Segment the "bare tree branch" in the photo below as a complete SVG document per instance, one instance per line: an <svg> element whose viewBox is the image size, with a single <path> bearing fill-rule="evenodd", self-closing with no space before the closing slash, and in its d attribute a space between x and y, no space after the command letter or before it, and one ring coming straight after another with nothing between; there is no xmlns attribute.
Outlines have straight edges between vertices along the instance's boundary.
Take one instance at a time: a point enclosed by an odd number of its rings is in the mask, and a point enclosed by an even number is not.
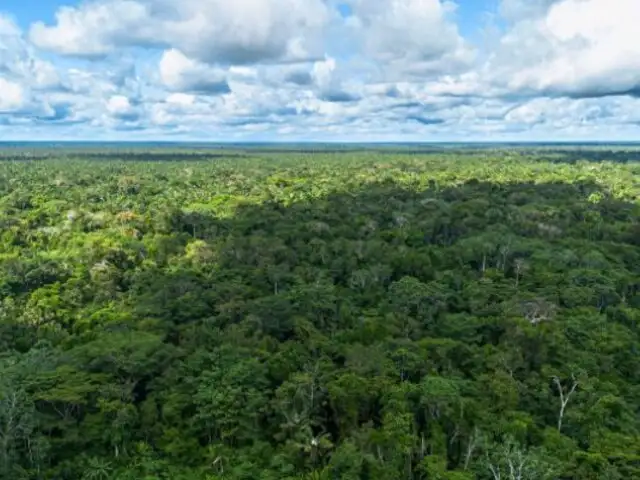
<svg viewBox="0 0 640 480"><path fill-rule="evenodd" d="M560 408L558 416L557 428L560 433L562 427L563 419L565 412L566 407L569 402L571 397L575 391L579 383L575 378L575 377L572 373L572 385L569 390L566 394L559 377L555 376L552 378L555 384L559 393L560 399Z"/></svg>

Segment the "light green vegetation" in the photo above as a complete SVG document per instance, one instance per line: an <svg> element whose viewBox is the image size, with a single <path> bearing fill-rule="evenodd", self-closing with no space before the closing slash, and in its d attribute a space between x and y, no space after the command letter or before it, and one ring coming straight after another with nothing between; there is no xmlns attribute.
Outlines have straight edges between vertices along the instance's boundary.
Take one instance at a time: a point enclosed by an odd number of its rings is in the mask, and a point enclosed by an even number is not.
<svg viewBox="0 0 640 480"><path fill-rule="evenodd" d="M590 151L509 149L445 150L428 153L385 150L313 153L269 150L205 151L43 152L34 160L10 150L0 167L0 478L76 480L180 479L507 480L640 478L640 181L640 165L620 162L638 153L600 148Z"/></svg>

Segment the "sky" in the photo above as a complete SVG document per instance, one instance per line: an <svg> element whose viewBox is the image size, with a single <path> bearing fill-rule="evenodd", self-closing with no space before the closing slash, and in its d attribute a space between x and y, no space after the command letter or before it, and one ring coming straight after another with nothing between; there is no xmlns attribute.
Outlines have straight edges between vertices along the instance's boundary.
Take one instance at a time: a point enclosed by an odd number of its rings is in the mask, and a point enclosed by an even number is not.
<svg viewBox="0 0 640 480"><path fill-rule="evenodd" d="M429 142L442 141L640 141L640 34L636 25L640 15L640 0L236 0L0 0L0 140L247 141Z"/></svg>

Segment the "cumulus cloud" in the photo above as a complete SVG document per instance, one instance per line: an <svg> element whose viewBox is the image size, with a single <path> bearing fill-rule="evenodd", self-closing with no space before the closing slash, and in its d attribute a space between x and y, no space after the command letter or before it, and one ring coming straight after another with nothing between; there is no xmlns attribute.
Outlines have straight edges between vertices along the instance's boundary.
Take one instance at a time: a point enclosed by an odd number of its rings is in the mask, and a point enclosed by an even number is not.
<svg viewBox="0 0 640 480"><path fill-rule="evenodd" d="M537 97L599 98L605 96L640 96L640 43L635 41L636 33L635 19L640 17L640 3L635 0L541 0L502 0L500 11L507 22L503 33L488 47L484 60L475 63L473 68L458 74L443 74L424 82L424 92L431 95L469 97L498 98L521 101Z"/></svg>
<svg viewBox="0 0 640 480"><path fill-rule="evenodd" d="M451 17L456 5L451 2L436 0L351 0L354 18L350 23L351 27L356 30L367 56L381 62L387 70L402 75L410 74L421 75L455 71L469 66L474 56L473 50L460 34L456 24Z"/></svg>
<svg viewBox="0 0 640 480"><path fill-rule="evenodd" d="M34 23L30 30L30 40L39 47L64 55L91 57L101 57L119 47L132 43L152 43L153 34L146 19L149 12L144 4L130 0L115 0L110 2L100 2L84 3L79 7L63 6L55 13L56 24L50 27L41 22Z"/></svg>
<svg viewBox="0 0 640 480"><path fill-rule="evenodd" d="M14 21L0 14L0 74L23 83L28 83L31 88L52 88L58 86L60 82L58 74L54 66L50 62L44 61L37 57L33 49L25 40L22 32Z"/></svg>
<svg viewBox="0 0 640 480"><path fill-rule="evenodd" d="M70 136L69 129L96 138L176 137L218 139L274 139L415 140L536 138L589 135L626 135L640 124L640 45L635 40L634 20L640 17L640 2L633 0L503 0L495 3L495 34L465 39L457 23L460 15L471 11L467 3L448 0L125 0L90 0L58 9L53 23L34 22L26 35L12 20L0 14L0 116L4 132L44 132L47 127Z"/></svg>
<svg viewBox="0 0 640 480"><path fill-rule="evenodd" d="M138 103L139 92L135 69L128 69L119 64L113 70L109 64L96 65L91 69L85 69L74 66L56 64L55 60L43 59L40 52L30 43L16 23L0 14L0 113L3 125L15 128L36 128L40 126L57 129L64 126L85 124L99 127L110 122L114 126L122 122L131 122L140 117L142 110Z"/></svg>
<svg viewBox="0 0 640 480"><path fill-rule="evenodd" d="M175 93L168 96L166 100L167 104L175 105L183 107L188 107L194 105L196 97L194 95L181 93Z"/></svg>
<svg viewBox="0 0 640 480"><path fill-rule="evenodd" d="M26 118L46 114L52 110L45 97L46 92L60 88L60 80L56 69L53 64L38 58L33 48L25 41L22 31L13 20L0 14L0 114L5 115L4 123L24 122Z"/></svg>
<svg viewBox="0 0 640 480"><path fill-rule="evenodd" d="M330 102L349 102L358 100L360 96L358 93L346 87L341 79L337 74L337 64L334 58L328 57L323 61L316 62L313 67L312 71L310 75L314 85L316 86L318 98Z"/></svg>
<svg viewBox="0 0 640 480"><path fill-rule="evenodd" d="M22 88L19 84L7 80L0 77L0 113L8 113L18 111L22 108L25 102L25 95Z"/></svg>
<svg viewBox="0 0 640 480"><path fill-rule="evenodd" d="M640 2L633 0L567 0L543 1L533 2L537 16L524 18L516 22L512 29L503 37L500 45L487 69L493 72L492 82L514 92L576 97L596 97L610 95L640 95L640 45L637 41L637 18L640 18ZM506 2L521 5L524 9L524 2Z"/></svg>
<svg viewBox="0 0 640 480"><path fill-rule="evenodd" d="M161 78L165 86L172 90L204 94L221 94L230 92L225 73L221 70L188 58L181 52L174 49L164 51L159 67Z"/></svg>
<svg viewBox="0 0 640 480"><path fill-rule="evenodd" d="M109 114L118 119L132 121L137 119L139 115L136 109L132 104L128 97L121 95L114 95L109 98L106 103L106 109Z"/></svg>
<svg viewBox="0 0 640 480"><path fill-rule="evenodd" d="M444 71L453 72L469 66L474 54L473 50L460 34L453 18L455 6L451 1L431 0L274 0L242 0L234 2L218 0L95 0L75 7L63 7L57 10L55 24L34 23L30 30L30 40L40 48L68 56L102 58L125 47L144 47L178 51L195 62L210 64L236 65L322 61L326 55L357 54L385 65L384 73L388 75L436 75ZM305 86L311 80L308 73L293 71L287 81ZM350 14L346 16L338 14L337 6L349 5ZM368 66L380 72L379 65Z"/></svg>
<svg viewBox="0 0 640 480"><path fill-rule="evenodd" d="M242 64L263 61L296 61L319 55L322 45L321 32L328 18L328 8L322 0L242 0L231 2L224 0L184 0L177 2L170 0L98 0L75 7L63 7L57 12L55 24L50 26L38 21L31 27L30 38L37 46L63 55L101 57L127 46L151 46L179 49L191 58L208 63Z"/></svg>
<svg viewBox="0 0 640 480"><path fill-rule="evenodd" d="M0 39L2 39L3 43L8 39L9 39L21 36L21 31L12 19L5 15L0 12Z"/></svg>

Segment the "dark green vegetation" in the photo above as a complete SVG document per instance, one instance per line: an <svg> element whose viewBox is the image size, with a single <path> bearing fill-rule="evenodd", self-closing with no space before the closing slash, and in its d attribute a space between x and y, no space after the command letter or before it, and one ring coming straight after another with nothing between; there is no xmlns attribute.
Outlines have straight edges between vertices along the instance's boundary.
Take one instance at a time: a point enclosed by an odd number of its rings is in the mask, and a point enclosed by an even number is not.
<svg viewBox="0 0 640 480"><path fill-rule="evenodd" d="M640 479L640 282L639 165L605 161L633 159L636 152L515 149L435 152L280 153L272 151L58 153L60 159L9 151L0 166L0 479L195 480L200 479L448 479L453 480Z"/></svg>

